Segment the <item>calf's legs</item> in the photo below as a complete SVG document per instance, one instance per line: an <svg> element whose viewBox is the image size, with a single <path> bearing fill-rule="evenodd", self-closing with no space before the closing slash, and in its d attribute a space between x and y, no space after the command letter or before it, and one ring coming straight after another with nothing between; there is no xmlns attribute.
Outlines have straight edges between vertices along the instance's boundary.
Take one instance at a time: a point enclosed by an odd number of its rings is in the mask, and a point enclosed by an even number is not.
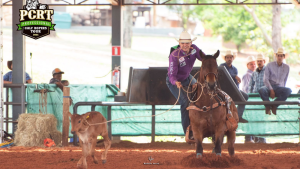
<svg viewBox="0 0 300 169"><path fill-rule="evenodd" d="M106 161L108 149L110 149L111 145L111 142L108 136L108 132L106 132L102 134L102 136L104 139L105 150L102 154L102 155L101 159L103 164L107 162Z"/></svg>

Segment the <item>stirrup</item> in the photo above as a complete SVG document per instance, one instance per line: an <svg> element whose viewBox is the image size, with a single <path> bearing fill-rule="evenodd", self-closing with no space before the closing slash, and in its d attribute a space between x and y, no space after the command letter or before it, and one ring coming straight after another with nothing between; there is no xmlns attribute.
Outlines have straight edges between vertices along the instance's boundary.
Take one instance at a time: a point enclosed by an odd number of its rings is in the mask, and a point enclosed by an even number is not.
<svg viewBox="0 0 300 169"><path fill-rule="evenodd" d="M189 137L189 131L193 131L189 128L191 128L190 124L187 128L185 137L185 141L189 144L195 143L195 142L194 138L192 141Z"/></svg>

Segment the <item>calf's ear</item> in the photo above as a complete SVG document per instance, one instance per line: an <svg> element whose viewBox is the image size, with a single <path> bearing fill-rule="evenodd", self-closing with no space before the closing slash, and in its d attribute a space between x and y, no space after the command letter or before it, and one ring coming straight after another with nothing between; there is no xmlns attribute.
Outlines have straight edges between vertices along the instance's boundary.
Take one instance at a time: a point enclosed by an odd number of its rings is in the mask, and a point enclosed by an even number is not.
<svg viewBox="0 0 300 169"><path fill-rule="evenodd" d="M89 118L90 112L83 114L82 117L84 119L88 119Z"/></svg>

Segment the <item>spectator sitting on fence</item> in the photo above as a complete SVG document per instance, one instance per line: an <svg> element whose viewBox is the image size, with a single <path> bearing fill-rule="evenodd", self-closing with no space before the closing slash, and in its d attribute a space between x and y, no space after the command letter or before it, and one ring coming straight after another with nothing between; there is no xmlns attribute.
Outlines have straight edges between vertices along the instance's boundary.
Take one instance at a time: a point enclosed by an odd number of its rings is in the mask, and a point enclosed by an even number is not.
<svg viewBox="0 0 300 169"><path fill-rule="evenodd" d="M52 84L56 84L58 88L59 87L63 92L63 86L68 86L69 84L70 83L66 80L61 80L62 78L62 74L64 74L64 72L62 72L59 68L55 68L52 72L53 77L50 81L49 83Z"/></svg>
<svg viewBox="0 0 300 169"><path fill-rule="evenodd" d="M282 47L277 49L279 50L275 53L276 57L276 61L271 62L266 66L264 76L264 85L266 86L261 87L258 91L263 101L270 101L269 98L270 96L273 100L276 97L275 101L285 101L292 91L290 88L285 87L288 78L289 72L289 67L287 64L283 63L283 59L284 61L286 55ZM272 105L265 105L266 109L266 114L267 114L271 115L270 111L270 109L275 116L276 114L277 108L279 105L274 104Z"/></svg>
<svg viewBox="0 0 300 169"><path fill-rule="evenodd" d="M11 84L12 82L12 71L10 71L4 75L3 78L4 84ZM25 72L26 78L26 83L32 83L32 79L29 75L29 74ZM13 69L13 65L12 61L8 61L7 64L8 68L11 70Z"/></svg>
<svg viewBox="0 0 300 169"><path fill-rule="evenodd" d="M239 84L241 83L241 79L238 76L238 72L237 68L232 65L232 63L236 56L229 50L230 51L226 51L225 55L223 55L223 58L225 61L225 63L219 65L221 66L224 66L227 70L236 84L239 89ZM238 105L237 110L238 110L239 122L245 123L248 122L248 121L242 118L243 113L245 109L245 105ZM242 94L246 101L248 100L248 94L240 90L241 94Z"/></svg>
<svg viewBox="0 0 300 169"><path fill-rule="evenodd" d="M265 65L268 60L268 58L265 58L263 54L258 54L258 56L256 57L257 67L258 65L257 69L253 72L249 82L248 91L247 93L258 93L258 90L265 85L263 81L265 69ZM252 136L256 143L266 143L266 139L262 137L256 137Z"/></svg>

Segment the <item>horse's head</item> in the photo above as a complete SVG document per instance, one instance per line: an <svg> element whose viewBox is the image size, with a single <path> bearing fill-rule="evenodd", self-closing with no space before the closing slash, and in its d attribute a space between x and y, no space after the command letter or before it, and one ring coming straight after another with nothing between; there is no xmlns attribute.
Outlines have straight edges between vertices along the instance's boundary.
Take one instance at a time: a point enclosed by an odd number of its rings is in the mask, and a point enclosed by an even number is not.
<svg viewBox="0 0 300 169"><path fill-rule="evenodd" d="M219 50L213 55L203 55L202 58L202 64L200 72L200 82L203 83L207 84L207 86L211 89L209 90L214 90L214 89L217 85L218 66L217 63L216 59L219 55L220 54Z"/></svg>

